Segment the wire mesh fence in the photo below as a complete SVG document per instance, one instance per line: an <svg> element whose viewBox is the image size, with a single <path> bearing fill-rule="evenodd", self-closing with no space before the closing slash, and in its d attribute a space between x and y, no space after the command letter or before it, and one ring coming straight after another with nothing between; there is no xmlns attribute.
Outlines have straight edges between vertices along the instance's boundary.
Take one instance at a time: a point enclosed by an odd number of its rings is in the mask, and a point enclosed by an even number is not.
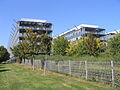
<svg viewBox="0 0 120 90"><path fill-rule="evenodd" d="M104 62L86 61L74 61L66 60L68 61L60 60L62 61L55 60L57 61L53 60L34 60L33 66L36 67L37 68L41 68L45 70L49 70L58 72L71 75L72 76L83 78L87 79L88 80L103 82L106 84L111 84L109 85L115 86L120 88L120 62L116 61L108 61ZM23 61L24 64L31 65L32 67L31 61L29 60L25 60L25 62Z"/></svg>

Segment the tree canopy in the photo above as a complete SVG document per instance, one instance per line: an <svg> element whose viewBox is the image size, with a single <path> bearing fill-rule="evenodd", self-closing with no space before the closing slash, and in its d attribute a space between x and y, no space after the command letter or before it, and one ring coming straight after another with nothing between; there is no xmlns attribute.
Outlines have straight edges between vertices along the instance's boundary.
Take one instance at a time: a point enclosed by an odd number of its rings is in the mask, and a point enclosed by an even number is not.
<svg viewBox="0 0 120 90"><path fill-rule="evenodd" d="M27 42L23 41L24 42L21 42L17 45L12 48L11 47L12 55L13 53L14 57L18 57L19 59L20 64L21 63L23 58L25 60L26 55L29 53L29 44Z"/></svg>
<svg viewBox="0 0 120 90"><path fill-rule="evenodd" d="M52 51L53 49L53 54L56 55L65 55L66 53L66 48L68 48L68 41L65 37L61 36L58 37L53 40Z"/></svg>
<svg viewBox="0 0 120 90"><path fill-rule="evenodd" d="M51 49L51 45L52 39L51 37L46 35L47 34L42 34L40 37L40 48L42 52L46 54L50 54Z"/></svg>
<svg viewBox="0 0 120 90"><path fill-rule="evenodd" d="M35 31L31 29L26 29L26 31L23 36L22 39L18 44L18 45L12 48L11 47L12 52L15 57L19 57L20 61L20 64L23 58L25 61L25 57L28 57L28 55L31 60L32 65L33 63L34 58L35 60L35 55L38 55L36 54L43 52L41 53L49 54L51 49L51 42L52 38L48 36L47 37L47 33L45 34L41 34L40 36L37 32L33 32Z"/></svg>
<svg viewBox="0 0 120 90"><path fill-rule="evenodd" d="M95 56L100 54L100 53L105 51L106 47L105 42L100 40L99 38L95 38L92 34L88 34L87 37L82 38L76 41L76 43L74 43L70 41L69 45L68 43L68 48L66 50L67 54L70 55L75 55L79 56L84 55L88 55L92 56L90 55Z"/></svg>
<svg viewBox="0 0 120 90"><path fill-rule="evenodd" d="M120 34L118 34L112 38L108 41L108 48L110 52L111 55L116 56L114 55L119 55L120 53Z"/></svg>
<svg viewBox="0 0 120 90"><path fill-rule="evenodd" d="M88 34L85 40L85 44L86 48L87 52L86 50L87 54L92 55L96 55L97 53L96 54L97 48L97 44L96 40L92 34Z"/></svg>
<svg viewBox="0 0 120 90"><path fill-rule="evenodd" d="M10 55L7 50L4 46L0 46L0 63L9 59L10 57L9 58Z"/></svg>

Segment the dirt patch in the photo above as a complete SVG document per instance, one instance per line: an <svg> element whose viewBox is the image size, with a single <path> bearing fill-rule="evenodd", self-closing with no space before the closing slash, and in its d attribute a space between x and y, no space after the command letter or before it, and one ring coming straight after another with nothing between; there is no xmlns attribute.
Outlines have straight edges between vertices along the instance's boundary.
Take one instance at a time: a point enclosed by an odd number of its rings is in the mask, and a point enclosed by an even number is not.
<svg viewBox="0 0 120 90"><path fill-rule="evenodd" d="M68 87L72 88L71 87L71 86L65 83L63 83L63 86Z"/></svg>
<svg viewBox="0 0 120 90"><path fill-rule="evenodd" d="M26 68L31 68L33 67L28 65L16 63L16 65L25 67Z"/></svg>

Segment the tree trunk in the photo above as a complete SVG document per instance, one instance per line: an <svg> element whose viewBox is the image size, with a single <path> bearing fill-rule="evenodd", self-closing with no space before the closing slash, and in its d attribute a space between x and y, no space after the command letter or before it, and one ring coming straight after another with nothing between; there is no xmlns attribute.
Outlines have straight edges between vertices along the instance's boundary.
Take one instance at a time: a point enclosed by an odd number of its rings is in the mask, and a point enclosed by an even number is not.
<svg viewBox="0 0 120 90"><path fill-rule="evenodd" d="M19 62L21 65L22 61L22 57L18 58L21 60Z"/></svg>
<svg viewBox="0 0 120 90"><path fill-rule="evenodd" d="M34 62L35 58L33 53L33 71L35 69Z"/></svg>
<svg viewBox="0 0 120 90"><path fill-rule="evenodd" d="M31 59L31 64L33 67L33 59Z"/></svg>
<svg viewBox="0 0 120 90"><path fill-rule="evenodd" d="M23 58L24 60L24 65L25 63L25 57Z"/></svg>

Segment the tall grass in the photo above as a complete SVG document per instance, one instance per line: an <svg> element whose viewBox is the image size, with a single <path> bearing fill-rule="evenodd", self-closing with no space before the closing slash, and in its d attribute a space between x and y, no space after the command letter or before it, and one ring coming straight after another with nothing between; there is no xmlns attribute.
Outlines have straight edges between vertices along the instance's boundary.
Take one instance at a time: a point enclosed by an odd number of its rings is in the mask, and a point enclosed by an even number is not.
<svg viewBox="0 0 120 90"><path fill-rule="evenodd" d="M48 56L50 55L38 55L34 58L42 60L74 60L87 61L107 61L116 60L111 57L107 57L103 55L99 56L94 57L96 56L87 56L89 55L83 56L67 56L53 55Z"/></svg>

